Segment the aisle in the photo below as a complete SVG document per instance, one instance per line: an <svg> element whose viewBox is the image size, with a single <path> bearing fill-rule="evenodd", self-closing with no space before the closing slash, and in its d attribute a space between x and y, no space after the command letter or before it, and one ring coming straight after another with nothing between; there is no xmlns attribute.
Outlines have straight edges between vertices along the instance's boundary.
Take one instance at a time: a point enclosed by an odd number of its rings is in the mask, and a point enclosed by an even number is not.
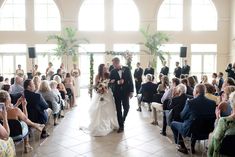
<svg viewBox="0 0 235 157"><path fill-rule="evenodd" d="M78 100L78 106L69 111L59 125L54 128L51 136L44 141L41 146L36 149L31 153L23 156L28 157L80 157L78 156L85 157L146 157L144 156L160 157L164 156L167 157L184 156L181 154L176 154L175 145L170 142L168 138L164 137L159 134L159 127L154 126L149 124L150 118L150 113L144 109L142 113L136 112L136 98L131 99L131 104L130 111L127 118L125 130L123 134L118 134L114 132L109 135L105 137L92 137L79 129L78 121L87 121L83 118L87 116L87 109L89 108L89 104L90 100L86 91L82 91L82 95Z"/></svg>

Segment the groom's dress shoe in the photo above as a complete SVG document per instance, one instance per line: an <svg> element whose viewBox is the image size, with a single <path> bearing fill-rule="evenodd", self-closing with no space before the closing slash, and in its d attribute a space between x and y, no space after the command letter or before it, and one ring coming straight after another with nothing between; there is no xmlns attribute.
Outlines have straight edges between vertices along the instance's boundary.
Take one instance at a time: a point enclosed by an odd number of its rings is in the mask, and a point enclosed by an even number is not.
<svg viewBox="0 0 235 157"><path fill-rule="evenodd" d="M118 133L122 133L124 130L124 128L119 128L117 132Z"/></svg>

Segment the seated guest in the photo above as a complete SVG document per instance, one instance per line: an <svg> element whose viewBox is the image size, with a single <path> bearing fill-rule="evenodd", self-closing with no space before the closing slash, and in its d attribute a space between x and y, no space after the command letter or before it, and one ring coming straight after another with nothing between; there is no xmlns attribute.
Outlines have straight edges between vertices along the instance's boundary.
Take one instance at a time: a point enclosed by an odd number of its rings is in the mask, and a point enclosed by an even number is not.
<svg viewBox="0 0 235 157"><path fill-rule="evenodd" d="M172 109L172 113L171 113L172 115L170 116L172 116L170 121L177 121L181 122L182 121L180 117L180 113L183 109L185 105L186 99L187 101L187 97L186 93L187 89L185 85L184 84L180 84L176 86L176 91L174 93L173 98L169 100L168 105L166 110L168 110L168 111ZM166 136L166 127L167 125L166 118L162 117L164 118L162 119L166 121L163 121L163 127L161 133L162 135Z"/></svg>
<svg viewBox="0 0 235 157"><path fill-rule="evenodd" d="M57 88L59 91L63 100L67 99L66 98L66 96L67 92L65 87L61 80L61 79L58 75L56 76L52 79L56 81L58 85L57 84Z"/></svg>
<svg viewBox="0 0 235 157"><path fill-rule="evenodd" d="M222 87L222 92L226 86L235 86L235 80L232 78L229 77L225 79L223 84Z"/></svg>
<svg viewBox="0 0 235 157"><path fill-rule="evenodd" d="M1 89L9 93L11 98L11 102L12 104L16 104L17 100L22 96L22 93L11 94L10 95L11 91L10 85L6 84L4 84Z"/></svg>
<svg viewBox="0 0 235 157"><path fill-rule="evenodd" d="M0 110L0 115L2 115L2 125L0 122L0 156L3 157L12 157L16 156L15 150L15 146L13 141L12 138L9 137L10 133L10 129L8 124L7 111L5 107L6 106L1 106L3 107L1 111Z"/></svg>
<svg viewBox="0 0 235 157"><path fill-rule="evenodd" d="M27 103L28 118L32 121L36 123L45 124L49 123L48 122L48 117L50 116L51 112L51 111L48 107L48 105L44 99L40 94L36 93L35 92L35 87L32 81L32 80L28 80L30 79L24 81L24 86L25 92L24 90L24 95L28 104ZM45 126L42 132L41 137L44 138L50 135L46 132L46 128Z"/></svg>
<svg viewBox="0 0 235 157"><path fill-rule="evenodd" d="M21 77L17 76L15 78L15 82L14 83L11 87L11 94L13 94L22 93L24 90L23 85L22 87L23 79Z"/></svg>
<svg viewBox="0 0 235 157"><path fill-rule="evenodd" d="M64 112L63 114L65 104L64 100L62 98L61 94L57 88L58 84L56 81L53 80L51 81L50 82L51 91L56 94L59 99L58 104L59 102L61 110L59 115L60 117L64 117Z"/></svg>
<svg viewBox="0 0 235 157"><path fill-rule="evenodd" d="M192 76L190 76L187 78L189 87L191 87L193 90L196 84L197 84L195 78Z"/></svg>
<svg viewBox="0 0 235 157"><path fill-rule="evenodd" d="M4 82L4 77L2 76L0 76L0 90L5 83Z"/></svg>
<svg viewBox="0 0 235 157"><path fill-rule="evenodd" d="M57 69L57 73L53 74L50 79L51 80L53 80L54 76L58 75L62 80L62 69L58 68L60 69Z"/></svg>
<svg viewBox="0 0 235 157"><path fill-rule="evenodd" d="M180 81L178 78L173 78L172 81L172 86L168 89L166 90L161 100L162 103L164 103L164 101L171 99L173 96L175 89L176 86L179 85Z"/></svg>
<svg viewBox="0 0 235 157"><path fill-rule="evenodd" d="M219 97L215 96L215 94L216 90L214 86L208 83L203 84L205 85L206 89L205 97L216 102L216 106L218 103Z"/></svg>
<svg viewBox="0 0 235 157"><path fill-rule="evenodd" d="M206 75L202 75L201 80L202 81L199 83L205 84L203 83L208 83L208 76Z"/></svg>
<svg viewBox="0 0 235 157"><path fill-rule="evenodd" d="M228 116L230 115L232 110L229 99L229 95L233 92L235 91L235 86L226 86L224 89L224 91L222 95L222 100L219 104L217 108L217 113L220 114L216 117L219 118L220 116L223 117Z"/></svg>
<svg viewBox="0 0 235 157"><path fill-rule="evenodd" d="M181 83L185 85L187 89L187 93L186 94L190 96L193 96L193 88L189 86L188 79L185 78L181 80Z"/></svg>
<svg viewBox="0 0 235 157"><path fill-rule="evenodd" d="M137 99L139 99L139 103L138 104L139 108L136 110L141 112L142 111L141 106L141 101L148 102L149 106L149 111L151 111L151 105L150 103L152 102L153 96L156 92L157 94L157 86L156 84L152 82L152 76L151 74L147 74L146 77L146 83L142 84L139 92L142 95Z"/></svg>
<svg viewBox="0 0 235 157"><path fill-rule="evenodd" d="M180 145L179 146L178 151L179 151L186 154L188 153L188 151L184 143L182 136L187 137L185 136L190 136L190 130L193 120L197 118L209 117L210 116L215 116L215 112L216 104L214 101L210 100L205 97L205 87L203 84L199 84L195 86L194 91L194 98L190 100L187 101L183 110L180 115L183 122L181 122L173 121L171 124L171 128L173 132L175 141L175 143ZM194 148L196 141L192 139L191 143L191 147L192 153L195 153L195 148Z"/></svg>
<svg viewBox="0 0 235 157"><path fill-rule="evenodd" d="M30 126L36 129L41 132L45 125L41 125L33 122L28 119L27 114L27 109L26 107L27 103L25 99L26 98L20 97L14 107L11 103L11 99L9 93L5 92L7 91L0 90L0 102L3 102L5 106L4 106L7 112L7 117L10 121L10 119L19 120L21 121L22 131L23 136L26 136L28 132L28 126ZM26 153L32 150L32 147L30 146L28 136L24 141L24 145L25 151ZM21 104L22 105L23 111L23 112L17 107ZM1 115L0 113L0 117L3 119L4 115ZM15 138L17 137L13 137L13 139Z"/></svg>
<svg viewBox="0 0 235 157"><path fill-rule="evenodd" d="M212 83L211 84L216 87L217 85L217 75L218 77L217 73L213 73L212 76Z"/></svg>
<svg viewBox="0 0 235 157"><path fill-rule="evenodd" d="M32 80L35 86L35 91L36 93L39 89L40 83L41 85L41 80L39 76L34 76Z"/></svg>
<svg viewBox="0 0 235 157"><path fill-rule="evenodd" d="M159 86L162 82L161 83L162 78L164 75L160 73L159 76L159 82L155 83L157 84L157 89Z"/></svg>
<svg viewBox="0 0 235 157"><path fill-rule="evenodd" d="M54 115L54 124L56 127L57 123L57 119L61 108L60 107L59 101L59 97L52 91L47 80L43 80L45 81L42 81L39 88L38 93L42 95L42 96L46 101L51 103L52 114Z"/></svg>
<svg viewBox="0 0 235 157"><path fill-rule="evenodd" d="M157 92L161 94L164 94L167 89L169 89L169 80L168 76L163 75L161 78L161 79L160 83L161 82L158 86L157 88Z"/></svg>
<svg viewBox="0 0 235 157"><path fill-rule="evenodd" d="M232 114L226 117L221 117L218 122L218 124L213 132L212 140L210 141L209 146L208 153L208 157L216 157L220 156L219 152L220 148L222 142L221 142L226 135L235 135L235 92L234 92L230 94L230 99L229 97L231 107L232 109Z"/></svg>

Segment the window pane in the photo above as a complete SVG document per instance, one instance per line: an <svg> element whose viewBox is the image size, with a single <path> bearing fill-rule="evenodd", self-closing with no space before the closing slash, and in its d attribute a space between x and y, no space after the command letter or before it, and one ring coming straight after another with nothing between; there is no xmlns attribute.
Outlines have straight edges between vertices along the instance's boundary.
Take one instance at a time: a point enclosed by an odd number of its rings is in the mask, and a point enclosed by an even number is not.
<svg viewBox="0 0 235 157"><path fill-rule="evenodd" d="M26 45L24 44L4 44L0 45L0 53L26 53Z"/></svg>
<svg viewBox="0 0 235 157"><path fill-rule="evenodd" d="M139 13L137 8L133 0L114 0L114 30L117 31L138 31L139 29Z"/></svg>
<svg viewBox="0 0 235 157"><path fill-rule="evenodd" d="M191 15L192 23L192 30L195 31L213 31L217 30L217 12L215 7L212 1L210 0L192 0L192 11ZM199 10L201 11L198 11Z"/></svg>
<svg viewBox="0 0 235 157"><path fill-rule="evenodd" d="M215 44L192 44L191 47L191 51L194 52L217 52L217 45Z"/></svg>
<svg viewBox="0 0 235 157"><path fill-rule="evenodd" d="M17 0L12 1L10 0L6 0L2 7L0 9L0 30L3 31L24 31L25 29L25 18L26 20L25 13L25 0L21 0L17 1Z"/></svg>
<svg viewBox="0 0 235 157"><path fill-rule="evenodd" d="M61 30L61 25L59 9L58 10L57 6L53 0L34 0L34 6L35 10L34 14L35 20L35 30L38 31L57 31Z"/></svg>
<svg viewBox="0 0 235 157"><path fill-rule="evenodd" d="M89 79L90 75L90 55L85 53L88 52L94 52L94 74L96 75L98 72L98 68L99 64L105 64L104 59L105 45L103 44L81 44L81 46L79 49L79 54L80 52L79 59L79 67L81 71L80 83L82 88L87 87L88 87L90 78Z"/></svg>
<svg viewBox="0 0 235 157"><path fill-rule="evenodd" d="M212 73L216 72L215 68L216 70L215 55L204 55L204 61L203 72L206 73L212 74Z"/></svg>
<svg viewBox="0 0 235 157"><path fill-rule="evenodd" d="M81 31L104 31L104 0L85 0L82 5L79 12L79 18L78 23L80 32Z"/></svg>
<svg viewBox="0 0 235 157"><path fill-rule="evenodd" d="M4 77L6 77L10 78L14 76L14 57L12 56L3 56L3 67L4 65L3 71ZM4 66L7 65L9 66Z"/></svg>
<svg viewBox="0 0 235 157"><path fill-rule="evenodd" d="M18 55L16 56L15 57L15 67L16 65L15 69L17 69L17 65L19 65L20 64L22 68L23 69L25 74L27 73L26 64L26 55Z"/></svg>
<svg viewBox="0 0 235 157"><path fill-rule="evenodd" d="M202 56L200 55L192 55L191 62L191 72L194 73L198 73L196 74L201 73L202 73Z"/></svg>
<svg viewBox="0 0 235 157"><path fill-rule="evenodd" d="M175 31L179 31L183 29L183 0L164 0L161 6L160 7L158 14L157 21L157 28L158 30Z"/></svg>

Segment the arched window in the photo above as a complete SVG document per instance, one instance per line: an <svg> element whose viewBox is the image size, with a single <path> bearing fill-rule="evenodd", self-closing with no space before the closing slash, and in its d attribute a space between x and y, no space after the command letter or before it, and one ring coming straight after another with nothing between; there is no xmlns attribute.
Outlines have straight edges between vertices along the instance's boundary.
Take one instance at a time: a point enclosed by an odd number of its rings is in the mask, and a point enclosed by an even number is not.
<svg viewBox="0 0 235 157"><path fill-rule="evenodd" d="M79 17L78 22L79 30L82 31L104 31L104 0L85 0L82 5L79 12Z"/></svg>
<svg viewBox="0 0 235 157"><path fill-rule="evenodd" d="M157 28L158 30L167 31L181 31L183 28L183 0L164 0L160 7L157 18Z"/></svg>
<svg viewBox="0 0 235 157"><path fill-rule="evenodd" d="M3 31L24 31L25 29L25 0L6 0L3 4L1 8L0 9L0 30Z"/></svg>
<svg viewBox="0 0 235 157"><path fill-rule="evenodd" d="M54 1L52 0L34 0L34 7L35 13L34 11L35 23L34 22L35 30L37 31L60 31L61 29L61 25L60 14L58 9Z"/></svg>
<svg viewBox="0 0 235 157"><path fill-rule="evenodd" d="M114 30L117 31L138 31L139 29L139 14L138 9L133 0L114 0Z"/></svg>
<svg viewBox="0 0 235 157"><path fill-rule="evenodd" d="M213 31L217 30L217 12L215 7L212 1L210 0L192 0L192 10L191 17L192 25L191 27L193 31Z"/></svg>

